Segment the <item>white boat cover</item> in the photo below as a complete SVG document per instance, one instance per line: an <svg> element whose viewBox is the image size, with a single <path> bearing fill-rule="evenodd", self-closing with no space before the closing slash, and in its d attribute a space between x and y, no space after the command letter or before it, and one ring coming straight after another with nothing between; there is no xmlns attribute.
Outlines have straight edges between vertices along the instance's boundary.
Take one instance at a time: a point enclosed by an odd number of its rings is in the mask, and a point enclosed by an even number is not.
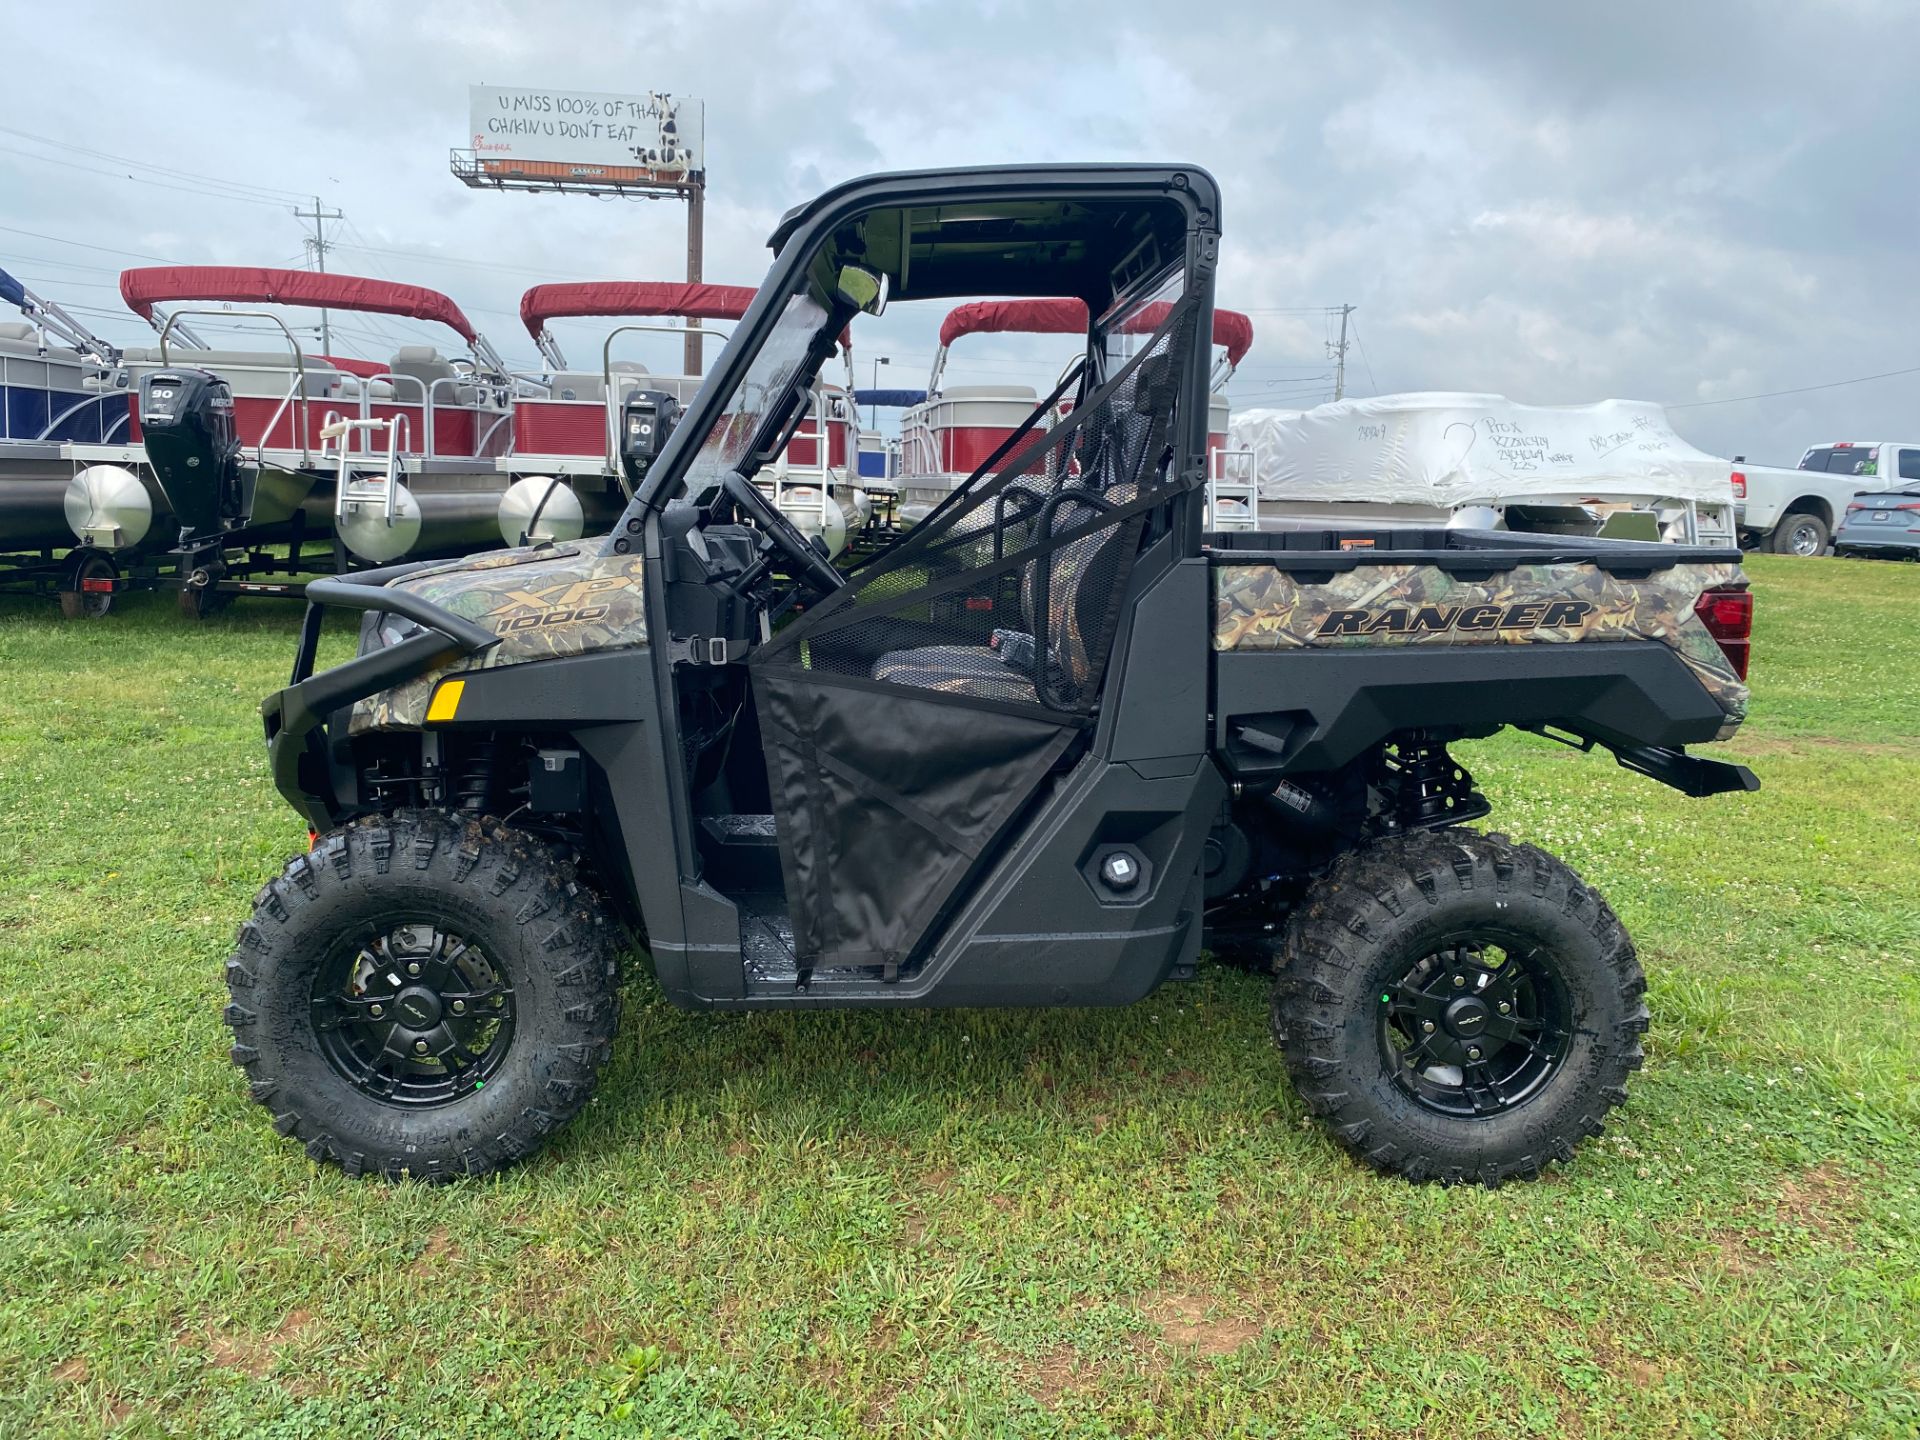
<svg viewBox="0 0 1920 1440"><path fill-rule="evenodd" d="M1254 451L1262 500L1363 501L1455 507L1543 497L1611 499L1650 498L1731 504L1731 462L1700 451L1676 435L1661 404L1613 399L1580 406L1530 406L1489 394L1423 392L1338 401L1307 410L1254 409L1232 416L1229 447Z"/></svg>

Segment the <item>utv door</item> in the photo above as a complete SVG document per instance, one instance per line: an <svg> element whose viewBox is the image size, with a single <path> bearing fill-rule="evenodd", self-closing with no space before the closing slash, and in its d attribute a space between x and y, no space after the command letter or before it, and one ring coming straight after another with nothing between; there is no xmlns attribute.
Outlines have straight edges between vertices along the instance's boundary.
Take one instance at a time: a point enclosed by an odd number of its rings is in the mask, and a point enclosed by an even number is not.
<svg viewBox="0 0 1920 1440"><path fill-rule="evenodd" d="M760 648L750 665L797 959L804 971L876 967L887 980L912 967L939 925L1029 808L1046 777L1091 729L1103 693L1120 610L1144 542L1162 528L1188 465L1180 409L1197 389L1191 377L1203 297L1198 288L1155 303L1137 303L1095 331L1138 346L1063 418L1019 441L995 470L974 476L901 542L852 575L852 582Z"/></svg>

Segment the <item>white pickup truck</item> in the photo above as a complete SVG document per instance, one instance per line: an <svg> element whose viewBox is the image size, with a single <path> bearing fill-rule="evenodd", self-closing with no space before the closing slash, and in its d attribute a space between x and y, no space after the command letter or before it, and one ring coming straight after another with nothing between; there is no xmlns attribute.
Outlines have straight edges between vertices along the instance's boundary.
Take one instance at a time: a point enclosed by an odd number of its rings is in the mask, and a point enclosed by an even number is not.
<svg viewBox="0 0 1920 1440"><path fill-rule="evenodd" d="M1884 489L1886 477L1920 481L1920 443L1855 441L1837 441L1808 448L1796 469L1750 465L1736 455L1731 475L1739 537L1743 548L1784 554L1819 555L1826 552L1833 532L1856 494Z"/></svg>

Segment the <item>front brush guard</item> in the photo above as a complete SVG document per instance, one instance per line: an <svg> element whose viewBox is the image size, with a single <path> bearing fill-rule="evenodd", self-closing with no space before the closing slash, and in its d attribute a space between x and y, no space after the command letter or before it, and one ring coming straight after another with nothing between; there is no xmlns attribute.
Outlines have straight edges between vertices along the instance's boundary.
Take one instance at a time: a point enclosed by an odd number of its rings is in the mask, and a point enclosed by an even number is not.
<svg viewBox="0 0 1920 1440"><path fill-rule="evenodd" d="M451 661L484 651L500 641L495 633L407 591L388 589L390 582L426 568L429 562L415 562L308 583L307 604L289 687L268 696L261 704L271 772L277 789L317 830L330 827L337 804L321 728L328 718L366 698L419 677ZM400 615L423 627L422 632L314 676L313 671L325 609L330 606Z"/></svg>

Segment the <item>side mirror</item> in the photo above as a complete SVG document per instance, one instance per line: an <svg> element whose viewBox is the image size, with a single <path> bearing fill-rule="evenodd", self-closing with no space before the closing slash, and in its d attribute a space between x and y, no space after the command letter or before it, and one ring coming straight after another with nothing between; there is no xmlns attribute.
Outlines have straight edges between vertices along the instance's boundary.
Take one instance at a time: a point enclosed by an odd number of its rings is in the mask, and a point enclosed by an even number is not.
<svg viewBox="0 0 1920 1440"><path fill-rule="evenodd" d="M837 287L841 298L861 312L876 316L884 313L889 293L888 276L854 265L843 266L838 278Z"/></svg>

